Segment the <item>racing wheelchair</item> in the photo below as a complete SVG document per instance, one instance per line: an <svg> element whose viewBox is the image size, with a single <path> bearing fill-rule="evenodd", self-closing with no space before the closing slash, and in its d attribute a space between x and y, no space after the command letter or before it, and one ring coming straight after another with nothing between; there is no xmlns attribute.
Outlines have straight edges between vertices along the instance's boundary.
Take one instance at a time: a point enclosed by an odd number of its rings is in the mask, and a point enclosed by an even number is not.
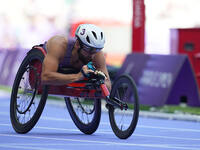
<svg viewBox="0 0 200 150"><path fill-rule="evenodd" d="M60 86L50 85L41 85L41 79L42 63L47 52L40 46L35 46L26 55L19 68L14 81L12 89L10 105L10 117L12 125L15 131L22 134L29 132L35 125L39 119L45 106L48 95L58 95L64 97L67 108L72 119L75 124L80 131L86 134L91 134L96 131L100 123L102 100L105 100L109 115L110 124L115 135L121 139L125 139L131 136L135 129L137 124L139 113L139 101L136 86L132 78L128 74L121 75L113 82L111 92L109 92L104 82L105 78L101 75L97 75L91 74L83 80L65 85ZM59 68L57 72L66 73L76 73L76 71L68 68ZM94 69L91 63L87 65L90 69Z"/></svg>

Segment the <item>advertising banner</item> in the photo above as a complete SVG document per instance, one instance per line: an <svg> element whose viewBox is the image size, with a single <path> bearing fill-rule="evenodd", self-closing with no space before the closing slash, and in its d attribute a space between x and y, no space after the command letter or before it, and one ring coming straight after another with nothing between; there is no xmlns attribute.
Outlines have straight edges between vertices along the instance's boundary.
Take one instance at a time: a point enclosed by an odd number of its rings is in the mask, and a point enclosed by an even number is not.
<svg viewBox="0 0 200 150"><path fill-rule="evenodd" d="M26 51L19 50L16 50L12 51L0 51L0 59L0 85L12 86L15 77L18 69L26 53Z"/></svg>
<svg viewBox="0 0 200 150"><path fill-rule="evenodd" d="M188 105L195 106L200 106L198 87L195 76L190 63L186 55L151 55L139 53L135 53L127 56L123 65L117 74L119 75L123 73L127 73L131 75L135 81L137 85L140 102L141 104L153 106L161 106L165 104L179 104L182 97L187 97L187 101Z"/></svg>

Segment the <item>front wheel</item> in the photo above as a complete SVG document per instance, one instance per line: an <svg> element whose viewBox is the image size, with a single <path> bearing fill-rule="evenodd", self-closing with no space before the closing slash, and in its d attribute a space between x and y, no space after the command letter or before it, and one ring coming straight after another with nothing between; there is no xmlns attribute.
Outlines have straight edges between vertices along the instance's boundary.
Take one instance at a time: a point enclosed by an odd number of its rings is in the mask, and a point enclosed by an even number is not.
<svg viewBox="0 0 200 150"><path fill-rule="evenodd" d="M70 97L66 97L65 99L66 105L68 109L70 115L73 121L79 130L86 134L90 134L94 133L97 129L99 125L101 116L101 100L99 99L86 98L74 97L75 98Z"/></svg>
<svg viewBox="0 0 200 150"><path fill-rule="evenodd" d="M109 107L109 116L110 122L112 129L116 136L120 138L121 139L126 139L130 136L131 136L135 129L137 124L139 113L139 103L137 91L136 86L133 80L129 75L125 74L126 75L121 75L114 83L111 92L110 97L111 101L113 98L116 98L127 104L128 108L125 109L125 108L122 109L112 106Z"/></svg>

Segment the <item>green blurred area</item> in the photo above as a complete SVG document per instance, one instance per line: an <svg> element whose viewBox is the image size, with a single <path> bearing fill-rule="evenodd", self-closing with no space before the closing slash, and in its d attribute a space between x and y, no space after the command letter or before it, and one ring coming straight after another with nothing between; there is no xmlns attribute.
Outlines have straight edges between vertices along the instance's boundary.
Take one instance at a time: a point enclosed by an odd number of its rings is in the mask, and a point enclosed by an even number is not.
<svg viewBox="0 0 200 150"><path fill-rule="evenodd" d="M181 114L187 114L200 115L200 108L198 107L192 107L188 106L185 104L182 104L178 105L165 105L161 107L154 107L141 105L140 108L140 110L142 110L154 112L170 113Z"/></svg>
<svg viewBox="0 0 200 150"><path fill-rule="evenodd" d="M171 113L180 114L187 114L200 115L200 108L198 107L192 107L188 106L184 103L183 103L179 105L165 105L161 107L154 107L150 106L140 105L140 110L148 111L153 112ZM4 86L0 85L0 90L3 91L10 93L11 93L11 87ZM58 96L48 96L48 99L51 100L59 100L57 101L63 100L63 98Z"/></svg>

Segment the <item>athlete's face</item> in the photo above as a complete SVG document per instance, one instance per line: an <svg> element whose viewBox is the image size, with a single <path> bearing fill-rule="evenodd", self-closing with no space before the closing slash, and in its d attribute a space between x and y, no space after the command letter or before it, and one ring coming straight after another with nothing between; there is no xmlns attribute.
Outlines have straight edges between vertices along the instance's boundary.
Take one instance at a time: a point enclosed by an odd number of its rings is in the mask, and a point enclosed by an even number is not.
<svg viewBox="0 0 200 150"><path fill-rule="evenodd" d="M88 62L91 61L96 53L92 53L92 54L87 51L83 49L81 49L79 55L80 53L80 55L84 60Z"/></svg>
<svg viewBox="0 0 200 150"><path fill-rule="evenodd" d="M97 49L90 47L89 47L85 45L81 44L78 42L79 44L79 50L80 48L79 54L79 58L81 58L81 59L85 64L92 60L96 53L102 49Z"/></svg>

